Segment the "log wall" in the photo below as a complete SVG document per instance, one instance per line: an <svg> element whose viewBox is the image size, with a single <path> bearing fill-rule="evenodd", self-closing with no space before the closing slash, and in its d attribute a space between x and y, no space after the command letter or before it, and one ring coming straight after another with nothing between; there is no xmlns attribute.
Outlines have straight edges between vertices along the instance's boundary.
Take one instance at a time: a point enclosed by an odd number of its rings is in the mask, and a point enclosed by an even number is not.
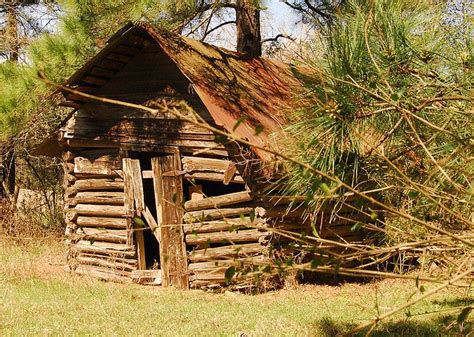
<svg viewBox="0 0 474 337"><path fill-rule="evenodd" d="M136 248L130 229L130 224L125 207L124 182L118 150L103 149L87 150L76 150L74 152L68 151L64 154L64 160L66 192L66 233L70 247L69 254L69 266L74 272L104 279L123 282L131 282L131 272L138 268Z"/></svg>
<svg viewBox="0 0 474 337"><path fill-rule="evenodd" d="M286 235L281 235L281 231L297 236L314 235L314 229L320 238L345 242L361 242L365 233L352 230L355 222L371 222L370 216L359 212L351 205L324 204L317 215L308 217L303 204L288 206L292 199L276 195L260 197L252 193L238 172L232 169L235 164L227 157L202 157L183 154L179 157L182 164L161 171L157 169L159 161L152 161L152 170L142 170L140 175L123 165L118 149L73 149L65 153L66 214L68 242L70 246L70 266L76 273L122 282L131 282L134 272L144 273L144 257L139 237L132 235L132 214L139 214L152 229L160 244L177 239L183 240L187 258L187 267L180 267L180 277L176 279L177 272L173 268L183 262L164 263L169 269L159 271L166 283L168 279L184 288L188 283L191 288L212 288L226 286L225 272L231 266L237 266L239 272L249 266L264 264L275 258L275 251L288 252L288 247L293 240ZM128 178L133 186L142 184L140 179L155 179L156 210L160 208L161 199L173 200L174 188L166 187L167 196L159 196L156 191L165 191L156 183L172 177L182 177L185 186L180 188L181 197L175 198L176 210L183 209L183 216L167 219L164 213L151 214L141 192L138 196L132 191L131 197L126 195ZM241 286L251 286L254 281L252 274L237 273L232 283ZM173 230L167 234L170 227L160 227L164 220L168 226L173 223L182 234L176 237ZM173 252L160 245L160 255L178 256ZM207 184L214 184L209 195L205 193ZM132 200L132 205L127 205L127 200Z"/></svg>
<svg viewBox="0 0 474 337"><path fill-rule="evenodd" d="M192 195L184 203L183 230L188 253L188 260L189 280L191 288L210 288L223 286L226 282L225 275L226 270L237 262L241 265L249 264L258 260L262 262L268 259L266 240L268 236L263 220L257 217L259 210L257 204L253 202L253 197L233 162L226 157L222 158L210 158L194 156L182 156L182 165L186 180L204 185L208 182L217 182L236 191L229 192L229 189L213 190L212 194ZM233 280L240 285L247 286L252 283L252 278L248 275L239 275Z"/></svg>

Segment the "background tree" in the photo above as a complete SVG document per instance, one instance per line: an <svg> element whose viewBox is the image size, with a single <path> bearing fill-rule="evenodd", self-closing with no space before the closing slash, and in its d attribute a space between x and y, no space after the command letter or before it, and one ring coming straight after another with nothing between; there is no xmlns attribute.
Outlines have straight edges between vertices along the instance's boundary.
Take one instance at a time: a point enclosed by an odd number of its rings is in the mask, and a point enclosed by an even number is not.
<svg viewBox="0 0 474 337"><path fill-rule="evenodd" d="M21 62L22 52L23 47L27 44L29 39L48 30L51 22L55 19L52 15L54 5L50 1L28 0L11 0L0 3L0 58L15 63ZM12 142L8 142L7 145L1 146L2 157L1 161L5 171L5 179L2 183L5 191L14 196L15 188L15 155L14 146L10 146Z"/></svg>

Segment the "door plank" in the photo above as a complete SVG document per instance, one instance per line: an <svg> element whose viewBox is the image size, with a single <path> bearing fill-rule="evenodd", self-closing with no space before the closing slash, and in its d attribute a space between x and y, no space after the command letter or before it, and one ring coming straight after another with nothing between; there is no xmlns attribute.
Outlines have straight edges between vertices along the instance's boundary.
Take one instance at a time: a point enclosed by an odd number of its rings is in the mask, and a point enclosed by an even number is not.
<svg viewBox="0 0 474 337"><path fill-rule="evenodd" d="M184 234L181 225L183 217L183 190L182 175L166 175L167 172L181 170L181 164L179 153L175 153L159 157L152 158L152 167L155 195L158 224L160 231L161 242L160 243L160 255L162 274L162 285L166 287L172 285L178 288L185 289L189 288L186 248L184 240Z"/></svg>

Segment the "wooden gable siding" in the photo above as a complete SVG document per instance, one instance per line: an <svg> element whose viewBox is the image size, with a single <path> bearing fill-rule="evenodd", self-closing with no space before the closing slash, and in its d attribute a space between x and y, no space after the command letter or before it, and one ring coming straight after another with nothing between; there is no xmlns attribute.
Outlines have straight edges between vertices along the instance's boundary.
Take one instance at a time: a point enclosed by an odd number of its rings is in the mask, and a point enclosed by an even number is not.
<svg viewBox="0 0 474 337"><path fill-rule="evenodd" d="M115 146L124 148L128 145L139 146L177 146L183 148L183 153L188 153L205 148L213 148L213 153L220 155L227 155L223 146L216 143L212 132L180 119L170 112L153 114L141 110L95 102L86 102L67 123L64 132L63 137L69 147L111 147ZM138 54L96 93L100 96L154 107L164 100L169 104L177 103L183 100L199 112L200 116L207 120L211 119L208 113L196 95L190 92L191 88L190 83L181 73L174 63L167 58L157 44L151 44Z"/></svg>

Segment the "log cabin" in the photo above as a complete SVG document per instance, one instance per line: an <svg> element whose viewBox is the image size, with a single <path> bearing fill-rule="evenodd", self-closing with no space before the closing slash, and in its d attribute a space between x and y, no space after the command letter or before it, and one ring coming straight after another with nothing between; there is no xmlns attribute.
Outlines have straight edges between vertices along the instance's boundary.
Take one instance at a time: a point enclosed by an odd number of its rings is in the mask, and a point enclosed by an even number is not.
<svg viewBox="0 0 474 337"><path fill-rule="evenodd" d="M315 220L308 221L303 207L287 207L292 202L279 195L272 182L280 180L271 155L265 149L278 149L278 135L285 123L285 114L292 105L295 93L303 91L304 71L294 66L262 58L244 59L237 53L157 29L150 24L128 24L109 39L105 47L66 82L67 87L96 96L157 108L154 112L95 100L62 89L63 105L73 109L60 126L36 150L37 154L62 157L64 161L66 235L69 249L68 266L72 272L118 282L134 282L182 288L210 288L222 286L229 282L226 272L231 265L260 266L277 258L289 243L283 236L275 235L275 228L300 233L311 233ZM351 231L354 221L350 209L335 216L330 202L317 216L318 235L322 238L355 242L361 239L361 234ZM204 127L202 123L241 137L256 146L244 146ZM233 285L246 286L255 282L252 273L242 273L232 279Z"/></svg>

